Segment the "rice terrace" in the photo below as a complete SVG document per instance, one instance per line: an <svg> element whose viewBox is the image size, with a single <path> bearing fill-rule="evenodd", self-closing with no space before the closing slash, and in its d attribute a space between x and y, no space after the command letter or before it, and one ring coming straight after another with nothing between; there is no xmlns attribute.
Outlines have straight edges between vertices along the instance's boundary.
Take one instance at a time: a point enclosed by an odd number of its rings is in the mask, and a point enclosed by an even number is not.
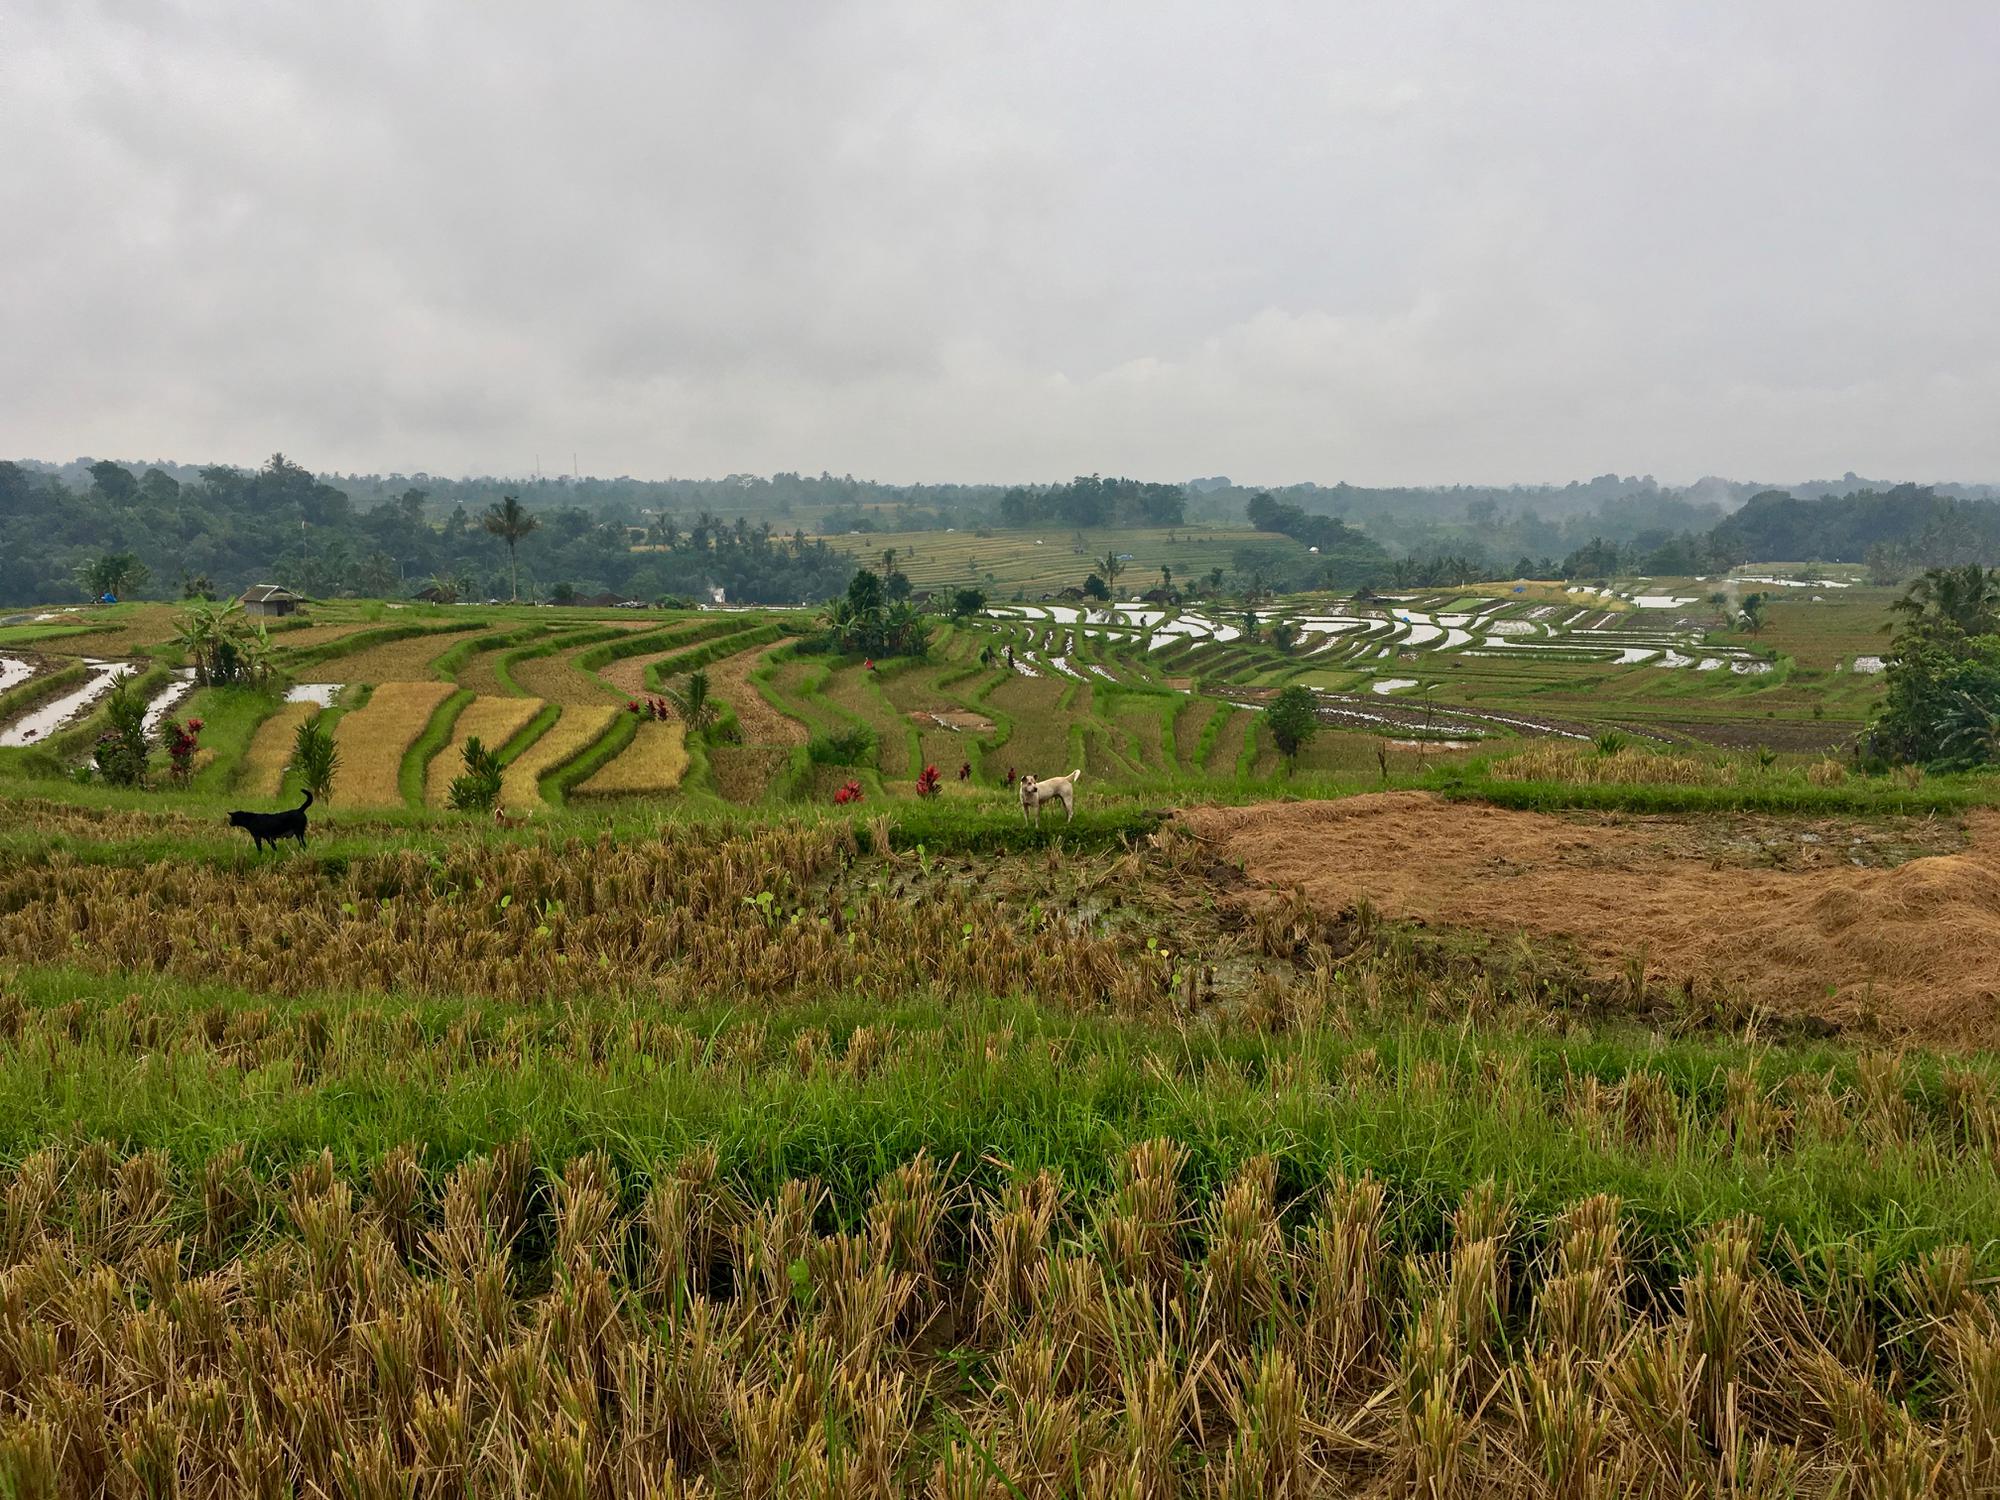
<svg viewBox="0 0 2000 1500"><path fill-rule="evenodd" d="M22 4L4 8L0 344L0 1500L2000 1500L2000 301L1994 5L1066 5Z"/></svg>
<svg viewBox="0 0 2000 1500"><path fill-rule="evenodd" d="M834 607L611 609L329 598L255 625L228 603L37 605L0 624L0 1122L8 1173L0 1222L0 1469L15 1494L1103 1495L1992 1493L2000 1481L2000 1193L2000 814L1983 773L1867 764L1901 590L1850 567L1749 566L1706 577L1472 581L1441 587L1080 600L1033 588L885 609L893 560L863 570ZM258 853L222 814L290 807L316 789L304 852ZM1027 825L1015 783L1083 768L1075 819Z"/></svg>

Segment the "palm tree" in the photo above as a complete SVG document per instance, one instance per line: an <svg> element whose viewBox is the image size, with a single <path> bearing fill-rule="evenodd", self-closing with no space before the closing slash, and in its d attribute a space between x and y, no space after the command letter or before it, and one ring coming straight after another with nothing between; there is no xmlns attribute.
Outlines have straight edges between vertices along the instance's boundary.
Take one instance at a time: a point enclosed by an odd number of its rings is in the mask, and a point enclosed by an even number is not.
<svg viewBox="0 0 2000 1500"><path fill-rule="evenodd" d="M896 562L898 554L898 549L894 547L884 548L881 554L881 570L882 576L885 580L896 571Z"/></svg>
<svg viewBox="0 0 2000 1500"><path fill-rule="evenodd" d="M518 602L518 573L517 548L520 541L540 527L539 518L521 506L518 496L506 494L501 501L491 505L482 519L483 529L499 537L507 544L510 556L511 585L513 602Z"/></svg>
<svg viewBox="0 0 2000 1500"><path fill-rule="evenodd" d="M1890 606L1892 613L1902 616L1905 624L1913 627L1931 623L1950 623L1968 636L1994 633L2000 626L2000 570L1988 571L1973 563L1959 568L1929 568L1910 585L1904 596Z"/></svg>
<svg viewBox="0 0 2000 1500"><path fill-rule="evenodd" d="M207 601L193 601L188 609L175 617L174 644L186 654L195 671L198 685L209 686L221 675L224 647L237 647L242 630L241 620L242 604L239 598L220 605Z"/></svg>
<svg viewBox="0 0 2000 1500"><path fill-rule="evenodd" d="M1111 591L1115 596L1118 576L1125 571L1125 565L1113 547L1097 565Z"/></svg>
<svg viewBox="0 0 2000 1500"><path fill-rule="evenodd" d="M1969 692L1956 693L1952 706L1943 714L1941 746L1952 760L1965 765L1988 765L2000 760L2000 711Z"/></svg>
<svg viewBox="0 0 2000 1500"><path fill-rule="evenodd" d="M665 695L690 733L700 733L711 725L719 712L719 705L710 695L709 678L704 670L696 670L688 675L682 687L665 689Z"/></svg>

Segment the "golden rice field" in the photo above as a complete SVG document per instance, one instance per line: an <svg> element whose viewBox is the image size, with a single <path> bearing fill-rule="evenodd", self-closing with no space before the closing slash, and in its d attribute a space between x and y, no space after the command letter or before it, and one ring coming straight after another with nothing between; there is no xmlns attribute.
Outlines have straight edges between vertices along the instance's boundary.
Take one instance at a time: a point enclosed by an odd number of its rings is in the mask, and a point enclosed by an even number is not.
<svg viewBox="0 0 2000 1500"><path fill-rule="evenodd" d="M425 804L438 808L446 805L450 784L463 770L462 757L466 742L476 736L488 750L497 751L534 718L544 706L541 700L530 698L478 696L465 706L453 724L451 739L426 768Z"/></svg>
<svg viewBox="0 0 2000 1500"><path fill-rule="evenodd" d="M332 657L309 667L309 676L313 681L351 683L385 683L431 679L436 658L466 639L462 631L441 631L397 640Z"/></svg>
<svg viewBox="0 0 2000 1500"><path fill-rule="evenodd" d="M1266 1497L1898 1496L1988 1497L2000 1490L2000 1305L1955 1249L1924 1258L1905 1275L1909 1326L1877 1329L1866 1268L1816 1260L1746 1218L1715 1225L1657 1297L1647 1293L1644 1232L1618 1197L1592 1194L1533 1224L1491 1183L1415 1222L1375 1176L1339 1174L1288 1202L1273 1157L1254 1156L1212 1193L1188 1192L1189 1149L1159 1137L1120 1152L1103 1191L1079 1195L1057 1170L1016 1171L1003 1187L964 1192L922 1151L883 1170L851 1223L832 1224L828 1189L809 1177L745 1198L703 1146L628 1177L602 1152L540 1170L523 1142L431 1172L417 1144L395 1148L353 1179L327 1155L265 1182L240 1143L183 1172L162 1152L122 1153L98 1142L39 1150L6 1176L0 1204L0 1280L13 1314L0 1322L0 1468L13 1494L923 1497L927 1500L1262 1500ZM881 1066L861 1039L857 1057L800 1049L836 1077ZM663 1057L700 1044L662 1033Z"/></svg>
<svg viewBox="0 0 2000 1500"><path fill-rule="evenodd" d="M1543 741L1492 762L1491 773L1497 780L1632 786L1735 786L1756 779L1758 768L1740 762L1692 754L1663 752L1627 747L1605 752L1592 747L1557 741ZM1824 758L1803 768L1808 782L1816 786L1837 786L1846 780L1847 770L1838 760Z"/></svg>
<svg viewBox="0 0 2000 1500"><path fill-rule="evenodd" d="M391 680L378 683L364 707L345 713L334 727L335 743L340 755L340 768L334 784L334 797L342 804L356 809L401 806L400 772L402 761L435 712L455 689L444 682Z"/></svg>
<svg viewBox="0 0 2000 1500"><path fill-rule="evenodd" d="M297 728L320 710L320 705L310 702L284 703L259 724L239 764L237 775L238 790L247 797L268 799L278 794L291 757Z"/></svg>
<svg viewBox="0 0 2000 1500"><path fill-rule="evenodd" d="M578 651L591 649L585 646L573 650L527 659L513 663L509 670L515 682L527 693L551 702L579 706L596 706L612 701L612 690L595 676L576 665L574 658Z"/></svg>
<svg viewBox="0 0 2000 1500"><path fill-rule="evenodd" d="M596 741L610 726L622 708L607 703L599 706L565 706L558 720L504 768L501 804L510 809L539 807L542 802L538 781L544 774L559 767Z"/></svg>
<svg viewBox="0 0 2000 1500"><path fill-rule="evenodd" d="M632 742L572 790L573 795L593 796L666 794L677 789L689 766L685 726L680 723L648 720L640 724Z"/></svg>

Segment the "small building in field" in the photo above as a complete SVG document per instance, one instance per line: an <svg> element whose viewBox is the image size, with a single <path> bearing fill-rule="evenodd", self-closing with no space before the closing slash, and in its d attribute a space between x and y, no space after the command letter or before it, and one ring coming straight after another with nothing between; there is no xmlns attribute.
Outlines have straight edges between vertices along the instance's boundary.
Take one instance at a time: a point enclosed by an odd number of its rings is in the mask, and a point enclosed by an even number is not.
<svg viewBox="0 0 2000 1500"><path fill-rule="evenodd" d="M246 590L240 598L246 616L267 618L295 615L306 601L297 593L276 584L259 584Z"/></svg>

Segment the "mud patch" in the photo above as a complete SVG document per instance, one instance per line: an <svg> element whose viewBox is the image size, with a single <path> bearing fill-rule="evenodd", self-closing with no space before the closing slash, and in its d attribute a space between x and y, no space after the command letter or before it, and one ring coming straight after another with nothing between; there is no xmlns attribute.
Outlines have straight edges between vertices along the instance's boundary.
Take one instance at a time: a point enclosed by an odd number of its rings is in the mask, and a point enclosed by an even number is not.
<svg viewBox="0 0 2000 1500"><path fill-rule="evenodd" d="M1988 1045L2000 1039L2000 813L1976 812L1962 826L1950 820L1828 820L1559 816L1449 803L1422 793L1386 793L1336 801L1188 811L1182 820L1255 887L1241 899L1254 906L1294 890L1329 917L1368 901L1383 917L1564 941L1604 978L1616 980L1640 960L1651 980L1762 1005L1779 1015L1931 1042Z"/></svg>

